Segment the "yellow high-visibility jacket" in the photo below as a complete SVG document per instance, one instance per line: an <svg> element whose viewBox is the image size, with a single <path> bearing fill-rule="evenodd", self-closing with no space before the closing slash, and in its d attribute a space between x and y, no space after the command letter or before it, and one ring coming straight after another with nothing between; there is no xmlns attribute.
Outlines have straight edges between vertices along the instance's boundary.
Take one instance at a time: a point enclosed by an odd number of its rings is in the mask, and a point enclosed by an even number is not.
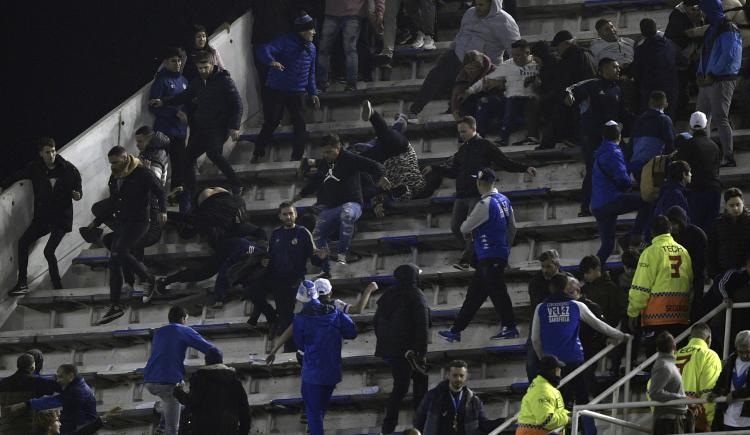
<svg viewBox="0 0 750 435"><path fill-rule="evenodd" d="M686 395L697 398L706 398L715 385L722 370L722 362L717 353L709 348L707 343L703 339L697 338L691 338L687 345L676 352L676 364L682 375L683 385ZM709 425L713 422L715 411L715 403L708 403L703 405Z"/></svg>
<svg viewBox="0 0 750 435"><path fill-rule="evenodd" d="M522 400L517 426L516 435L545 435L550 431L566 425L569 420L569 411L565 409L561 393L541 375L537 375L528 388Z"/></svg>
<svg viewBox="0 0 750 435"><path fill-rule="evenodd" d="M663 234L653 238L651 245L645 249L641 255L629 292L629 301L627 313L629 317L641 316L641 322L643 326L667 325L689 325L690 305L692 296L693 276L691 259L686 249L674 241L670 234Z"/></svg>

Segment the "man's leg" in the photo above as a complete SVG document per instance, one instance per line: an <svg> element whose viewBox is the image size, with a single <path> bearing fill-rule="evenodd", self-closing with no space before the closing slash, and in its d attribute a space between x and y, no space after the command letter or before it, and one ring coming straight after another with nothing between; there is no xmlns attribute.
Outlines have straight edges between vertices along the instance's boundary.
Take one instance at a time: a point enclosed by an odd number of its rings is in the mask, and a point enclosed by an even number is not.
<svg viewBox="0 0 750 435"><path fill-rule="evenodd" d="M298 93L289 93L284 98L286 107L288 109L293 128L294 140L293 149L291 157L291 161L296 161L301 159L305 150L305 143L307 138L306 123L304 117L304 113L305 95Z"/></svg>
<svg viewBox="0 0 750 435"><path fill-rule="evenodd" d="M112 241L110 261L115 263L117 269L121 270L126 268L130 270L140 278L142 282L153 281L153 276L145 265L134 256L132 251L138 244L148 231L149 226L149 222L131 222L123 224ZM121 274L117 273L120 275L118 288L111 288L111 292L116 292L119 302L119 294L121 290L122 281Z"/></svg>
<svg viewBox="0 0 750 435"><path fill-rule="evenodd" d="M439 57L435 67L430 71L423 82L419 92L410 108L411 113L416 114L420 113L428 102L433 100L442 93L447 93L454 83L457 75L463 65L456 55L454 50L450 50Z"/></svg>
<svg viewBox="0 0 750 435"><path fill-rule="evenodd" d="M413 406L415 411L417 410L422 400L428 389L428 376L412 369L411 375L412 381L413 401Z"/></svg>
<svg viewBox="0 0 750 435"><path fill-rule="evenodd" d="M338 248L337 250L339 255L344 255L349 251L355 230L355 225L362 213L362 205L354 202L349 202L342 205L339 219L340 223L340 236L338 242Z"/></svg>
<svg viewBox="0 0 750 435"><path fill-rule="evenodd" d="M597 253L603 268L605 267L606 261L614 248L616 224L617 215L610 211L611 203L604 206L593 210L593 213L596 219L600 240L600 247Z"/></svg>
<svg viewBox="0 0 750 435"><path fill-rule="evenodd" d="M395 45L395 41L397 29L397 19L401 5L402 0L386 0L385 4L384 21L383 46L383 52L388 53L392 56Z"/></svg>
<svg viewBox="0 0 750 435"><path fill-rule="evenodd" d="M580 374L571 380L568 397L570 398L572 392L572 396L576 404L585 404L589 402L589 395L584 375ZM597 435L596 427L593 418L589 417L582 417L584 435ZM563 369L562 376L565 377L579 366L579 364L569 364Z"/></svg>
<svg viewBox="0 0 750 435"><path fill-rule="evenodd" d="M708 234L716 218L720 214L721 204L721 191L711 190L704 191L689 191L688 198L690 209L690 218L691 222L702 229Z"/></svg>
<svg viewBox="0 0 750 435"><path fill-rule="evenodd" d="M274 132L279 125L282 119L285 102L283 93L271 89L267 89L267 102L269 107L266 110L264 107L264 121L260 133L256 139L253 154L254 158L259 158L265 156L265 150L266 146L271 139Z"/></svg>
<svg viewBox="0 0 750 435"><path fill-rule="evenodd" d="M457 198L454 203L451 220L451 230L459 245L464 247L459 263L468 263L472 257L473 251L472 242L466 240L460 230L461 225L467 217L478 201L479 198Z"/></svg>
<svg viewBox="0 0 750 435"><path fill-rule="evenodd" d="M27 274L29 250L32 244L40 238L47 234L49 231L45 225L36 222L32 220L31 224L19 239L17 249L18 273L18 284L27 285Z"/></svg>
<svg viewBox="0 0 750 435"><path fill-rule="evenodd" d="M206 155L225 176L233 188L237 188L241 186L240 181L232 167L223 154L223 147L228 137L226 131L213 131L206 135L208 142L206 151Z"/></svg>
<svg viewBox="0 0 750 435"><path fill-rule="evenodd" d="M490 132L490 128L494 120L504 115L505 111L504 106L507 99L501 96L491 95L484 95L479 98L476 111L477 131L480 136L486 137ZM501 126L501 141L503 137L503 131ZM507 145L507 140L505 142Z"/></svg>
<svg viewBox="0 0 750 435"><path fill-rule="evenodd" d="M172 190L183 185L184 162L186 149L185 137L170 136L169 154L170 160L171 177L170 186Z"/></svg>
<svg viewBox="0 0 750 435"><path fill-rule="evenodd" d="M202 281L210 278L216 274L220 265L220 260L215 253L209 259L202 261L198 267L188 267L165 277L164 284L166 286L176 283L188 283Z"/></svg>
<svg viewBox="0 0 750 435"><path fill-rule="evenodd" d="M500 138L503 143L508 144L513 129L523 121L525 97L509 97L505 99L500 132Z"/></svg>
<svg viewBox="0 0 750 435"><path fill-rule="evenodd" d="M411 367L406 359L402 356L392 358L389 362L393 379L393 389L389 397L381 429L382 434L392 434L398 423L398 417L401 404L408 391L412 373Z"/></svg>
<svg viewBox="0 0 750 435"><path fill-rule="evenodd" d="M359 16L352 16L350 17L344 17L342 22L343 30L342 36L344 52L346 60L346 74L347 85L355 87L358 77L358 72L359 60L357 48L362 20Z"/></svg>
<svg viewBox="0 0 750 435"><path fill-rule="evenodd" d="M313 385L302 381L301 391L305 405L305 409L308 425L310 435L325 435L323 420L331 397L335 386L319 385Z"/></svg>
<svg viewBox="0 0 750 435"><path fill-rule="evenodd" d="M524 102L523 114L520 122L525 122L527 132L526 136L540 139L539 132L539 98L523 98Z"/></svg>
<svg viewBox="0 0 750 435"><path fill-rule="evenodd" d="M337 37L343 26L343 18L334 16L326 15L323 23L319 46L317 62L316 80L321 84L329 81L329 75L330 59Z"/></svg>
<svg viewBox="0 0 750 435"><path fill-rule="evenodd" d="M294 314L294 309L296 298L297 288L302 279L291 279L276 277L274 280L272 289L278 317L276 331L277 336L281 335L292 322ZM292 352L296 350L293 340L286 342L284 348L286 352Z"/></svg>
<svg viewBox="0 0 750 435"><path fill-rule="evenodd" d="M54 228L51 233L47 243L44 249L44 255L48 265L48 269L53 287L56 289L62 289L62 285L57 259L55 255L55 251L61 242L66 233L64 229Z"/></svg>
<svg viewBox="0 0 750 435"><path fill-rule="evenodd" d="M192 203L195 193L196 183L197 160L206 150L206 133L198 129L191 129L185 154L185 158L183 164L183 186L188 198Z"/></svg>
<svg viewBox="0 0 750 435"><path fill-rule="evenodd" d="M337 208L322 209L316 219L315 227L313 231L313 237L316 247L320 249L328 247L328 238L332 231L338 226L341 211L341 207L335 207ZM321 260L321 268L323 272L330 273L330 260L327 256L324 260Z"/></svg>
<svg viewBox="0 0 750 435"><path fill-rule="evenodd" d="M598 138L600 135L591 130L587 129L583 126L582 130L581 145L581 149L586 170L582 185L581 202L580 211L581 215L588 215L591 213L590 209L590 205L592 190L592 176L594 161L594 155L595 151L598 146Z"/></svg>
<svg viewBox="0 0 750 435"><path fill-rule="evenodd" d="M493 304L496 312L501 319L502 326L512 328L516 326L512 303L508 293L504 277L504 271L508 261L497 258L489 259L479 261L485 264L480 268L482 272L483 285Z"/></svg>
<svg viewBox="0 0 750 435"><path fill-rule="evenodd" d="M467 327L476 313L487 298L487 292L484 286L484 279L483 275L487 272L482 269L486 268L486 263L480 261L475 271L468 288L466 296L452 327L451 331L455 333L459 333Z"/></svg>
<svg viewBox="0 0 750 435"><path fill-rule="evenodd" d="M408 149L409 141L401 132L396 129L396 125L394 123L394 129L388 126L385 120L379 112L373 111L370 121L372 125L379 143L376 146L382 147L387 150L391 150L398 153L404 152Z"/></svg>
<svg viewBox="0 0 750 435"><path fill-rule="evenodd" d="M162 414L162 420L164 424L165 435L178 435L181 407L179 401L173 396L174 385L166 385L150 383L145 383L146 387L149 392L159 398L161 402Z"/></svg>
<svg viewBox="0 0 750 435"><path fill-rule="evenodd" d="M736 80L728 80L724 81L716 82L710 86L709 91L710 108L709 123L705 131L710 131L710 123L715 123L718 129L721 145L723 157L723 163L730 159L733 159L733 140L732 129L729 117L729 113L733 95L736 85Z"/></svg>

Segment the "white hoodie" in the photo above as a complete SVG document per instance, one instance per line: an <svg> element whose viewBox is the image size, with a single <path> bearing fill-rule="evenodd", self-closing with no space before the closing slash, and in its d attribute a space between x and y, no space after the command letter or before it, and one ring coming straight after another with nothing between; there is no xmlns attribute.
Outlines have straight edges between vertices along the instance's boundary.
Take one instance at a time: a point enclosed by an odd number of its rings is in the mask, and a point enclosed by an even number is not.
<svg viewBox="0 0 750 435"><path fill-rule="evenodd" d="M492 0L490 12L483 19L477 16L475 7L469 8L463 15L459 31L451 45L458 59L462 61L466 52L472 50L476 50L486 55L491 59L496 59L503 55L506 49L510 49L510 45L521 38L518 26L513 17L502 9L502 0Z"/></svg>

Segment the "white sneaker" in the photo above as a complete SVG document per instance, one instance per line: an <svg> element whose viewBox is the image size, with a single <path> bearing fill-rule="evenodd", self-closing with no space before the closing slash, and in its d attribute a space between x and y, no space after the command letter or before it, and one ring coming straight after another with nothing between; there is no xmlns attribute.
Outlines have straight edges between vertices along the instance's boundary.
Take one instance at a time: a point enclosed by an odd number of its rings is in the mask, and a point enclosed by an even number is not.
<svg viewBox="0 0 750 435"><path fill-rule="evenodd" d="M418 32L414 40L411 45L411 48L418 49L423 47L425 43L425 37L423 33L422 32Z"/></svg>
<svg viewBox="0 0 750 435"><path fill-rule="evenodd" d="M436 46L435 42L431 36L425 34L424 38L424 42L423 47L422 45L423 50L435 50Z"/></svg>
<svg viewBox="0 0 750 435"><path fill-rule="evenodd" d="M346 254L339 253L337 256L337 262L343 265L347 265Z"/></svg>

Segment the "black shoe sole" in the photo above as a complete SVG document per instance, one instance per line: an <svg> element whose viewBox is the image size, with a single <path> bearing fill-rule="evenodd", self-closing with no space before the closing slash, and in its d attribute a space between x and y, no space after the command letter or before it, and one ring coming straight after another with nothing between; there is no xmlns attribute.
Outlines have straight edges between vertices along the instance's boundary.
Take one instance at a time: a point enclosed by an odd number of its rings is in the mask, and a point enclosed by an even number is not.
<svg viewBox="0 0 750 435"><path fill-rule="evenodd" d="M108 317L104 317L97 322L97 325L104 325L110 323L115 320L123 316L125 312L120 312L115 315L110 316Z"/></svg>

